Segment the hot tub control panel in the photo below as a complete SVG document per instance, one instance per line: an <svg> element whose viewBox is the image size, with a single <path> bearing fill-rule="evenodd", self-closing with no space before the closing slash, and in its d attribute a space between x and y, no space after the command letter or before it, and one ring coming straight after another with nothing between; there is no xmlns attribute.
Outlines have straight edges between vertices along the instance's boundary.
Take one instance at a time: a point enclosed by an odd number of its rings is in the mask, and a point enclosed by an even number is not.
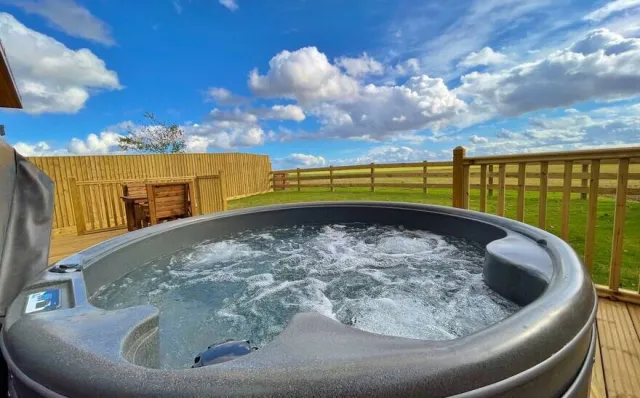
<svg viewBox="0 0 640 398"><path fill-rule="evenodd" d="M46 290L29 294L27 298L25 309L25 313L27 314L39 312L44 312L54 310L61 307L61 293L60 289L48 289Z"/></svg>

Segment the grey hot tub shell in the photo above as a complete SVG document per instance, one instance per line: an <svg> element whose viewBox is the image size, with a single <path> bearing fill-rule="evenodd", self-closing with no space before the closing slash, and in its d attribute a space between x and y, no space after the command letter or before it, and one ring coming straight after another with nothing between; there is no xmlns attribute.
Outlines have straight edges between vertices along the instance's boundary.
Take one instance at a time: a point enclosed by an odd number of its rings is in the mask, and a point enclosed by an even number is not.
<svg viewBox="0 0 640 398"><path fill-rule="evenodd" d="M382 202L333 202L274 206L227 212L177 221L123 235L62 260L59 264L80 264L84 271L64 274L44 271L29 283L11 305L3 328L1 346L18 390L43 396L85 396L176 397L221 395L360 396L416 395L423 396L511 396L526 397L587 396L594 352L596 297L591 281L573 250L562 240L542 230L500 217L463 210L435 206ZM116 280L138 265L205 239L219 238L235 232L271 226L351 222L396 225L474 240L486 246L484 276L488 286L525 307L514 315L472 335L448 341L425 341L378 335L355 329L314 313L297 314L277 338L255 353L218 365L195 369L157 370L158 311L149 305L109 311L93 307L88 298L101 286ZM62 290L60 309L42 313L24 314L27 294L54 287Z"/></svg>

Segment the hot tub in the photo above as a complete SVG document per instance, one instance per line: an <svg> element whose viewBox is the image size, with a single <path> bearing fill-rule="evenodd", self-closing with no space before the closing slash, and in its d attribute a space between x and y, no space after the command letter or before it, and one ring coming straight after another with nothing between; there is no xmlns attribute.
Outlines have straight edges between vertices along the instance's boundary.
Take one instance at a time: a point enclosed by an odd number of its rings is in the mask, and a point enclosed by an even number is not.
<svg viewBox="0 0 640 398"><path fill-rule="evenodd" d="M12 385L20 396L155 396L176 397L221 395L358 396L416 395L425 396L515 396L546 397L587 395L594 356L596 297L594 288L578 257L566 243L549 233L515 221L476 212L435 206L382 202L329 202L275 206L240 210L170 222L117 237L62 260L30 281L9 308L2 333L1 348L9 367ZM97 292L153 258L165 256L206 239L222 239L231 234L267 228L287 228L299 225L325 225L353 223L400 227L473 241L485 250L482 277L491 290L522 307L518 311L497 322L465 336L444 340L432 340L391 336L364 331L315 312L297 313L274 339L250 354L219 364L191 369L164 369L159 366L159 312L154 306L144 305L108 310L93 306L90 299Z"/></svg>

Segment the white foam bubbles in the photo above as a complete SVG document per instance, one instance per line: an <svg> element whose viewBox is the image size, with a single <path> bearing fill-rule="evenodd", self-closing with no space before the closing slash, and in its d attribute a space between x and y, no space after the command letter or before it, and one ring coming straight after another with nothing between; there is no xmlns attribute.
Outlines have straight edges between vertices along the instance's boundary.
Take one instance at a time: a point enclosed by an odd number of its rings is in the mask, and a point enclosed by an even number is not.
<svg viewBox="0 0 640 398"><path fill-rule="evenodd" d="M223 240L204 242L137 268L123 278L102 289L91 299L96 305L106 308L116 308L149 303L158 307L161 313L160 336L161 361L164 368L188 367L194 356L211 343L229 338L250 339L259 346L267 343L285 328L293 315L300 312L315 312L370 332L420 339L449 339L466 335L494 323L516 311L518 307L488 289L482 280L483 249L474 243L437 235L426 231L414 231L391 227L364 225L330 225L278 228L238 234Z"/></svg>

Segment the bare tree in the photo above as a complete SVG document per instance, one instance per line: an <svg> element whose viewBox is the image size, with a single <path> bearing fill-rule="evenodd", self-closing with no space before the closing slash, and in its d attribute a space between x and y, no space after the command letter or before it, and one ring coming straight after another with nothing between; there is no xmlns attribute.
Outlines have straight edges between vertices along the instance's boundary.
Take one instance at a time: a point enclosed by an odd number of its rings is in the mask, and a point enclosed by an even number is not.
<svg viewBox="0 0 640 398"><path fill-rule="evenodd" d="M184 130L179 126L175 124L170 124L160 121L156 118L154 113L149 112L145 112L144 117L146 120L144 126L137 126L128 130L127 135L119 138L119 145L122 150L129 151L135 151L155 153L184 153L185 147Z"/></svg>

